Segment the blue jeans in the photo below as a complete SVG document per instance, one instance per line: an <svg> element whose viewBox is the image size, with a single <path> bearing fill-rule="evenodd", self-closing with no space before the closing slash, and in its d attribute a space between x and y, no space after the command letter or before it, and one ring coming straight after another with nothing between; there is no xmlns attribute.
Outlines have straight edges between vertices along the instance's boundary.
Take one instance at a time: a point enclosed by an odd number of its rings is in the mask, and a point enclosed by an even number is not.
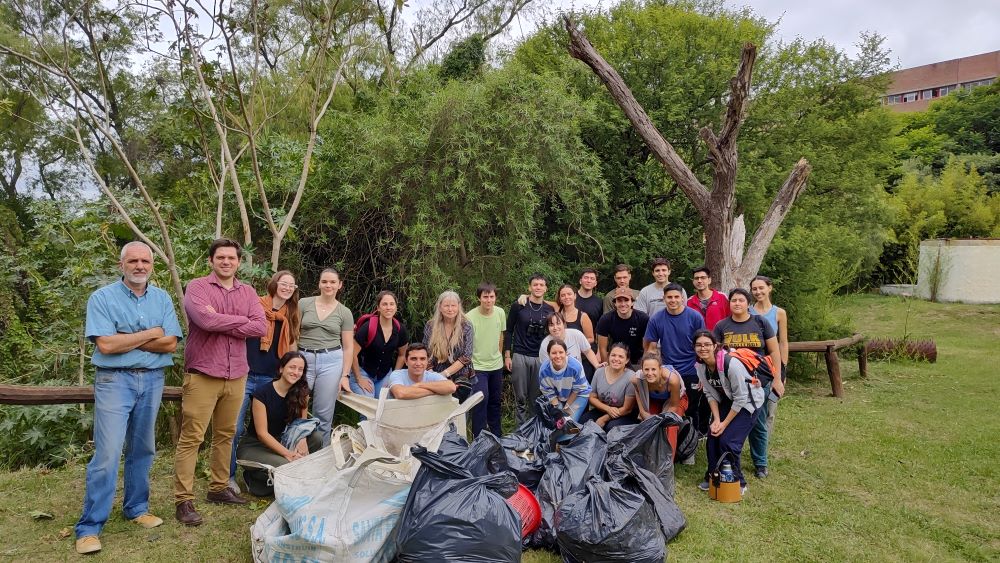
<svg viewBox="0 0 1000 563"><path fill-rule="evenodd" d="M763 405L758 405L754 415L754 423L749 435L748 439L750 447L751 458L755 467L767 467L768 463L767 453L769 442L768 411L771 408L769 398L772 384L768 383L764 388L764 398Z"/></svg>
<svg viewBox="0 0 1000 563"><path fill-rule="evenodd" d="M573 412L568 416L575 422L579 422L584 413L587 409L589 402L589 397L578 397L571 403L567 403L560 401L560 408L565 408L569 407Z"/></svg>
<svg viewBox="0 0 1000 563"><path fill-rule="evenodd" d="M356 376L352 373L349 379L350 388L352 392L361 396L378 398L382 387L382 384L387 381L387 377L385 377L380 380L375 380L363 369L361 369L363 376L373 381L374 387L372 394L366 391L359 385Z"/></svg>
<svg viewBox="0 0 1000 563"><path fill-rule="evenodd" d="M340 393L343 364L343 349L320 353L305 353L307 360L307 382L312 392L313 415L321 421L319 429L323 437L323 447L330 445L331 441L332 424L336 403Z"/></svg>
<svg viewBox="0 0 1000 563"><path fill-rule="evenodd" d="M503 368L495 370L487 371L476 370L477 381L471 390L473 394L478 391L484 392L484 400L474 407L471 412L473 437L478 436L482 430L487 429L497 437L502 437L501 420L502 378Z"/></svg>
<svg viewBox="0 0 1000 563"><path fill-rule="evenodd" d="M275 377L271 374L263 374L250 372L247 378L243 401L236 422L236 430L234 436L230 467L230 479L234 479L236 475L237 465L236 445L242 437L245 427L247 412L250 408L252 396L255 390L274 381Z"/></svg>
<svg viewBox="0 0 1000 563"><path fill-rule="evenodd" d="M86 471L86 486L82 514L75 528L77 538L90 535L99 535L110 514L114 502L119 463L124 446L125 453L123 514L129 520L149 512L149 474L155 454L155 425L164 386L164 370L137 371L126 369L98 369L95 379L94 391L95 397L93 436L95 451Z"/></svg>

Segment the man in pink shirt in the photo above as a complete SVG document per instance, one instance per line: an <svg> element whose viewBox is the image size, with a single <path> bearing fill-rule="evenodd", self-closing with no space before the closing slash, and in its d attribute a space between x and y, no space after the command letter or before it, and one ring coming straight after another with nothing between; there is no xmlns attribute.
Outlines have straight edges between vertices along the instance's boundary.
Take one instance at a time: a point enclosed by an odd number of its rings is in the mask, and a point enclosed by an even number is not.
<svg viewBox="0 0 1000 563"><path fill-rule="evenodd" d="M237 417L241 406L249 367L247 362L245 338L265 336L267 325L266 317L254 288L235 279L242 251L238 242L228 239L216 239L209 248L209 261L212 271L208 276L194 279L187 286L183 303L190 322L188 339L185 348L185 370L182 401L183 420L175 456L175 499L177 520L188 526L201 525L202 518L195 508L193 488L198 450L210 421L213 427L212 448L210 461L211 479L206 500L213 503L230 504L245 504L249 502L228 488L230 462Z"/></svg>

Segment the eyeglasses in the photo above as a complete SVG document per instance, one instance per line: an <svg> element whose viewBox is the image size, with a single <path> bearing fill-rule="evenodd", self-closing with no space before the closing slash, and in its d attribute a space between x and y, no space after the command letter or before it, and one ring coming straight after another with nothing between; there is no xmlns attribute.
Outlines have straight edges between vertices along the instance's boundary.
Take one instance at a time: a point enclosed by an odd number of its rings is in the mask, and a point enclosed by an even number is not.
<svg viewBox="0 0 1000 563"><path fill-rule="evenodd" d="M714 343L695 343L694 346L696 348L712 348L714 345Z"/></svg>
<svg viewBox="0 0 1000 563"><path fill-rule="evenodd" d="M285 282L281 282L277 284L277 286L286 289L297 289L298 286L296 284Z"/></svg>

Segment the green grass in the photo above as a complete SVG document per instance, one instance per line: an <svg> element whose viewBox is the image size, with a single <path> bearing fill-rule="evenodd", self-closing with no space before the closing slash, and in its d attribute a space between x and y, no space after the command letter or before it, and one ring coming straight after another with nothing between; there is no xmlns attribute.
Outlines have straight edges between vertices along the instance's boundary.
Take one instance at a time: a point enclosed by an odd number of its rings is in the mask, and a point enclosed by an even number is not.
<svg viewBox="0 0 1000 563"><path fill-rule="evenodd" d="M853 317L856 328L870 336L901 337L908 307L910 338L934 338L939 348L937 364L898 361L869 363L869 378L860 380L855 362L842 356L846 399L832 399L826 375L790 381L790 395L781 402L771 452L771 476L765 481L750 479L748 496L739 505L716 504L694 488L705 468L703 448L696 466L677 466L678 502L688 519L688 528L668 547L671 558L682 561L818 560L823 561L995 561L1000 559L1000 452L998 441L1000 307L937 304L873 296L853 296L844 300L842 310ZM189 530L178 525L172 519L172 459L170 450L162 452L153 470L153 511L165 518L167 524L151 531L138 529L115 513L102 536L105 549L94 561L249 561L249 526L264 506L220 507L200 502L206 524ZM83 463L53 471L25 470L0 475L0 529L5 531L0 560L47 561L78 559L72 549L72 526L79 515L84 478ZM546 552L527 552L524 562L555 562L560 559ZM36 509L54 515L54 519L34 521L29 514ZM205 480L197 482L199 496L204 494Z"/></svg>

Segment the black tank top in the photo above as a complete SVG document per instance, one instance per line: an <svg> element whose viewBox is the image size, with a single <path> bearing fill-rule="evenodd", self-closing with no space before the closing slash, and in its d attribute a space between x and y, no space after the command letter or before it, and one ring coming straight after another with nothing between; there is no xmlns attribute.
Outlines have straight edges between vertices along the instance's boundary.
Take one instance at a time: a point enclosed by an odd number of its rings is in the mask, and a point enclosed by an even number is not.
<svg viewBox="0 0 1000 563"><path fill-rule="evenodd" d="M585 313L577 309L577 317L575 321L571 322L566 319L566 328L573 328L583 332L582 322L581 321L582 317Z"/></svg>

